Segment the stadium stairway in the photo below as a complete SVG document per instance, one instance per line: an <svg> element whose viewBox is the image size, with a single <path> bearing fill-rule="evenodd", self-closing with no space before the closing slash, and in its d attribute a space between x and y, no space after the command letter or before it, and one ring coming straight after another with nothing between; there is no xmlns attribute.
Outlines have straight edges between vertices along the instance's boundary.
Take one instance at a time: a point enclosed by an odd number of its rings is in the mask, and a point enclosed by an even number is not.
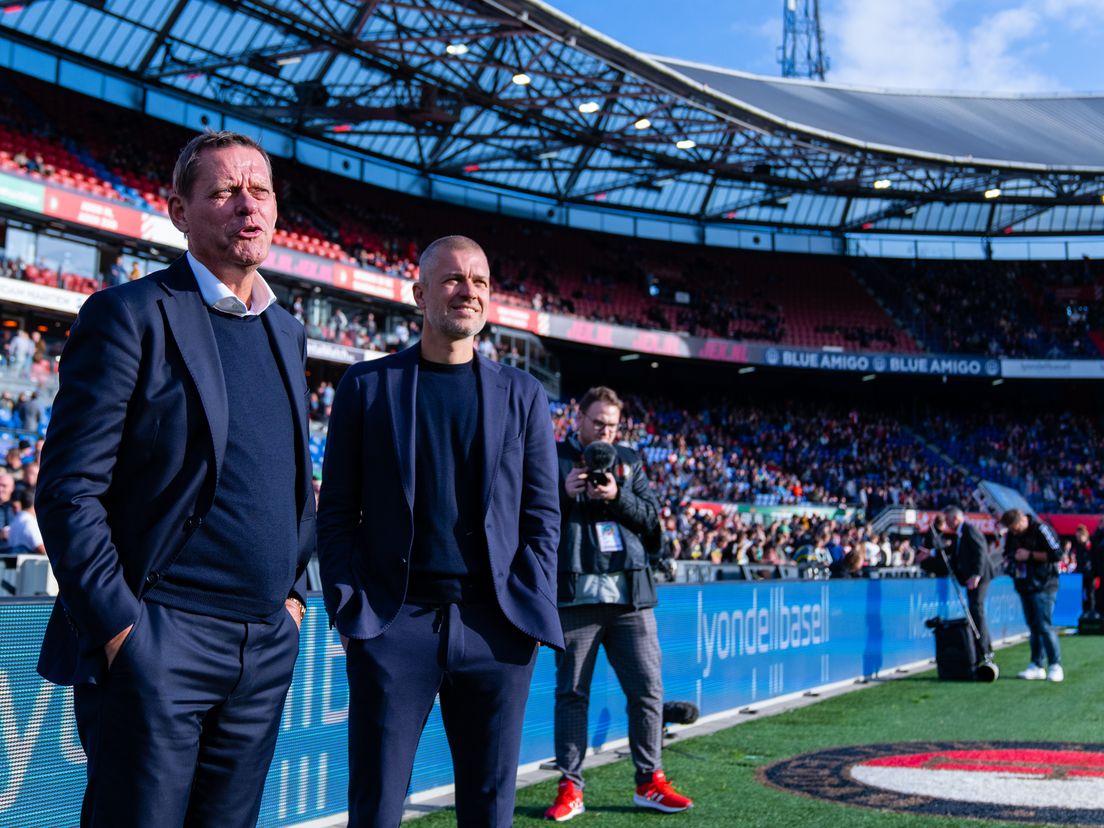
<svg viewBox="0 0 1104 828"><path fill-rule="evenodd" d="M912 345L914 352L922 352L926 350L919 339L915 336L908 326L894 311L870 286L858 270L852 270L851 274L854 281L859 284L871 299L894 324L899 331L902 338Z"/></svg>
<svg viewBox="0 0 1104 828"><path fill-rule="evenodd" d="M916 442L923 447L930 456L949 467L957 470L974 483L979 480L976 469L972 469L950 455L938 444L925 438L922 434L907 424L902 424L902 430L911 435Z"/></svg>

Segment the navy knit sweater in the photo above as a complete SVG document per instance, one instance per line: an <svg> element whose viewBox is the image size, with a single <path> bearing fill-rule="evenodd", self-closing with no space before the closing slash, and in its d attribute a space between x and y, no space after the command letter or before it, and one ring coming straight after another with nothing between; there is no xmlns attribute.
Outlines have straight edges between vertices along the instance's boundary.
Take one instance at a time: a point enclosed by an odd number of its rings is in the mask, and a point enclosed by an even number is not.
<svg viewBox="0 0 1104 828"><path fill-rule="evenodd" d="M288 390L278 367L266 328L260 316L236 317L211 310L210 317L221 361L228 399L228 442L212 507L157 586L148 595L148 600L189 611L232 620L253 621L268 619L281 608L294 579L297 545L295 428Z"/></svg>
<svg viewBox="0 0 1104 828"><path fill-rule="evenodd" d="M420 361L416 397L416 442L415 463L414 534L411 564L414 575L463 577L489 572L489 562L482 522L482 445L479 432L480 400L474 362L455 365L432 363L424 360Z"/></svg>

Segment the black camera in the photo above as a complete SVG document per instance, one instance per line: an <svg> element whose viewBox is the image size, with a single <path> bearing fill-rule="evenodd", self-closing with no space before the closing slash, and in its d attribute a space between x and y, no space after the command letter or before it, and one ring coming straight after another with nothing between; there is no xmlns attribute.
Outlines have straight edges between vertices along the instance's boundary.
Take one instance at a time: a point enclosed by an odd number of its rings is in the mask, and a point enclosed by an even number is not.
<svg viewBox="0 0 1104 828"><path fill-rule="evenodd" d="M607 442L598 441L588 444L583 452L583 459L587 472L587 484L595 487L607 485L612 480L612 473L617 460L617 453L613 445Z"/></svg>

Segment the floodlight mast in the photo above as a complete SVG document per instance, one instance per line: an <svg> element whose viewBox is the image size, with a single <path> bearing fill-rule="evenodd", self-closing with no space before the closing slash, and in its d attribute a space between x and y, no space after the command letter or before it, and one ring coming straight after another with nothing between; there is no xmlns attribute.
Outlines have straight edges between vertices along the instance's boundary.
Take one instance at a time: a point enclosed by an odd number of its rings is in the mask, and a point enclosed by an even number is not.
<svg viewBox="0 0 1104 828"><path fill-rule="evenodd" d="M819 0L783 0L783 42L779 56L783 77L815 79L823 81L830 65L823 46L824 36L819 13Z"/></svg>

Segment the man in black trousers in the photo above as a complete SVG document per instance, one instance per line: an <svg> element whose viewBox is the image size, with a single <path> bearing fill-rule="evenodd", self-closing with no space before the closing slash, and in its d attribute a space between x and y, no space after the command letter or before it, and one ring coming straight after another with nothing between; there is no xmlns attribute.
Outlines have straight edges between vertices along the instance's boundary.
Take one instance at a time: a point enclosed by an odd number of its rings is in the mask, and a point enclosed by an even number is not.
<svg viewBox="0 0 1104 828"><path fill-rule="evenodd" d="M485 324L490 298L490 267L481 246L464 236L439 238L423 251L413 297L425 316L421 343L391 356L351 367L339 384L330 421L319 510L319 551L326 606L346 649L349 686L349 825L353 828L395 828L400 824L417 745L437 694L452 755L459 828L507 828L511 826L523 717L538 644L564 646L555 600L556 550L560 531L554 438L547 399L539 382L525 372L484 359L474 351L475 337Z"/></svg>
<svg viewBox="0 0 1104 828"><path fill-rule="evenodd" d="M73 686L78 733L89 763L81 825L99 828L254 827L297 654L306 587L304 571L314 547L314 508L306 427L305 337L303 327L281 308L257 268L268 254L277 213L269 158L251 138L221 131L198 136L183 147L174 172L169 216L186 237L189 251L161 272L90 296L72 329L60 362L60 384L44 449L36 508L60 592L42 646L38 670L48 681Z"/></svg>
<svg viewBox="0 0 1104 828"><path fill-rule="evenodd" d="M992 647L986 619L985 602L994 571L985 537L978 527L966 521L964 512L959 506L951 505L943 510L947 529L954 537L950 546L952 574L966 590L968 610L980 635L975 641L978 664L992 658Z"/></svg>

